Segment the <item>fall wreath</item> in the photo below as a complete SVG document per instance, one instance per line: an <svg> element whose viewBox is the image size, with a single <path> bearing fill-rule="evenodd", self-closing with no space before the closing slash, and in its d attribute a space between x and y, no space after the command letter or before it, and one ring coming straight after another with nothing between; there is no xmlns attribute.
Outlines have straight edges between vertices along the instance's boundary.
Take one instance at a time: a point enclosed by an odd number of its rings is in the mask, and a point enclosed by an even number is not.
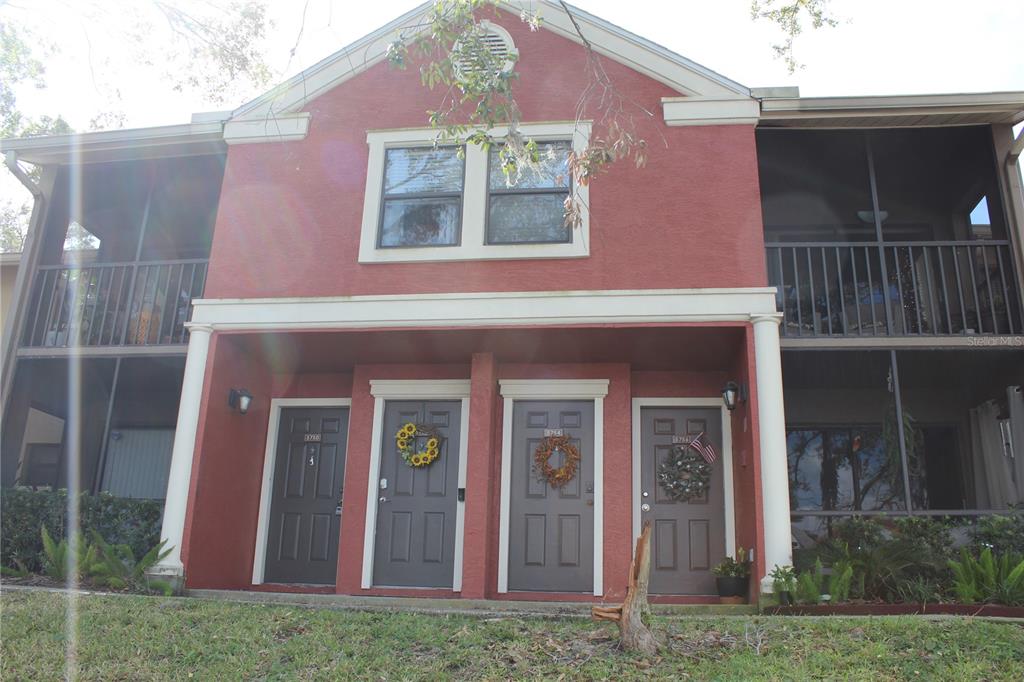
<svg viewBox="0 0 1024 682"><path fill-rule="evenodd" d="M536 469L541 479L547 481L554 489L562 488L575 477L580 460L579 450L571 444L569 436L546 436L540 443L534 453L534 458ZM553 467L549 461L552 455L559 451L564 452L565 460L561 467Z"/></svg>
<svg viewBox="0 0 1024 682"><path fill-rule="evenodd" d="M659 466L657 472L657 480L667 495L674 500L684 502L703 496L709 489L713 466L695 449L685 444L674 446L667 457Z"/></svg>
<svg viewBox="0 0 1024 682"><path fill-rule="evenodd" d="M398 451L402 458L409 466L418 468L428 466L438 458L440 453L441 435L435 427L429 425L407 422L395 433L395 440ZM423 445L419 449L417 445Z"/></svg>

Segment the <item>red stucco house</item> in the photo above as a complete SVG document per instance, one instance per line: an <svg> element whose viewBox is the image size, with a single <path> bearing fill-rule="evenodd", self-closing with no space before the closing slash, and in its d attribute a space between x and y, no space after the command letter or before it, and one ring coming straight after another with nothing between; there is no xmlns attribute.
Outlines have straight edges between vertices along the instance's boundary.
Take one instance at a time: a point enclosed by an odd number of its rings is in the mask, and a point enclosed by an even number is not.
<svg viewBox="0 0 1024 682"><path fill-rule="evenodd" d="M1024 502L1024 325L1020 295L1024 207L1012 126L1024 120L1024 93L802 99L794 90L752 90L580 10L575 16L620 91L656 115L638 118L638 132L652 143L646 167L617 164L586 187L574 187L562 170L566 153L601 132L597 111L576 112L586 54L564 13L552 6L538 32L507 11L490 18L494 39L515 53L524 131L541 144L546 171L510 189L485 150L435 147L423 112L438 105L415 69L395 70L384 60L387 44L425 10L417 9L229 114L198 116L190 125L1 143L11 168L24 161L44 167L15 309L5 333L3 483L66 485L66 365L82 362L80 461L82 487L166 499L162 535L174 549L160 569L190 587L501 599L615 600L623 594L634 540L644 520L653 522L653 598L679 602L717 600L711 567L743 547L752 553L752 588L771 591L766 575L850 514L967 516ZM96 235L100 256L87 264L66 261L61 246L71 221ZM710 477L682 501L672 496L671 459L684 460ZM538 468L547 447L551 468L576 463L564 486L554 487ZM571 193L582 199L582 225L565 228L561 202ZM86 207L68 206L70 177L80 180ZM693 440L714 450L707 467L693 458Z"/></svg>

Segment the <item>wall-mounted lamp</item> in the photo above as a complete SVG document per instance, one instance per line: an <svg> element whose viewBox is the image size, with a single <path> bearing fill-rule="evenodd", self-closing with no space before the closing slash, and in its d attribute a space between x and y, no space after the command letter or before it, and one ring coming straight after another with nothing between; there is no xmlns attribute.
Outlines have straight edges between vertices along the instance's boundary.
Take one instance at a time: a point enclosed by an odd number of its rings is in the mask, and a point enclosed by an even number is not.
<svg viewBox="0 0 1024 682"><path fill-rule="evenodd" d="M743 386L734 381L728 381L722 389L721 392L725 406L729 411L733 411L739 402L744 402L746 399L745 391Z"/></svg>
<svg viewBox="0 0 1024 682"><path fill-rule="evenodd" d="M229 390L228 405L233 409L237 409L240 414L246 414L251 404L253 397L249 391L243 388L239 389L232 388Z"/></svg>

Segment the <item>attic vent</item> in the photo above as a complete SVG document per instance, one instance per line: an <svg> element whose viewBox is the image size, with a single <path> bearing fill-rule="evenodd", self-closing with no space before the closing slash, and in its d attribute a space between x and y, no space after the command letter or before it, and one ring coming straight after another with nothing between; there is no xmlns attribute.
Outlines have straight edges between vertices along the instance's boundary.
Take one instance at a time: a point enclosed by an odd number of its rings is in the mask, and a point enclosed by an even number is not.
<svg viewBox="0 0 1024 682"><path fill-rule="evenodd" d="M511 35L503 28L487 21L483 21L479 23L480 30L487 32L480 38L482 45L495 57L495 62L501 64L500 70L506 73L512 69L515 63L517 55ZM459 77L473 73L478 73L485 65L481 63L481 59L475 54L461 54L460 43L455 44L452 57L455 75Z"/></svg>

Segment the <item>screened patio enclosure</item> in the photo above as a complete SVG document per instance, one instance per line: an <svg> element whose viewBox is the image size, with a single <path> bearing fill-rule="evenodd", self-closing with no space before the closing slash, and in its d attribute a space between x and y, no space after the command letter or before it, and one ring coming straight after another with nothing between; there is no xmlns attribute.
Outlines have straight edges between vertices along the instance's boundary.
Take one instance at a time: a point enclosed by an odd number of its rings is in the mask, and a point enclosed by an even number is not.
<svg viewBox="0 0 1024 682"><path fill-rule="evenodd" d="M1024 502L1024 355L1018 351L787 351L783 355L791 511L795 546L812 546L827 536L834 522L854 516L901 516L912 515L966 517L1005 511Z"/></svg>
<svg viewBox="0 0 1024 682"><path fill-rule="evenodd" d="M877 130L758 130L757 137L769 283L779 288L779 305L785 316L782 334L793 337L1000 335L1024 333L1018 273L996 172L991 129L984 126Z"/></svg>

